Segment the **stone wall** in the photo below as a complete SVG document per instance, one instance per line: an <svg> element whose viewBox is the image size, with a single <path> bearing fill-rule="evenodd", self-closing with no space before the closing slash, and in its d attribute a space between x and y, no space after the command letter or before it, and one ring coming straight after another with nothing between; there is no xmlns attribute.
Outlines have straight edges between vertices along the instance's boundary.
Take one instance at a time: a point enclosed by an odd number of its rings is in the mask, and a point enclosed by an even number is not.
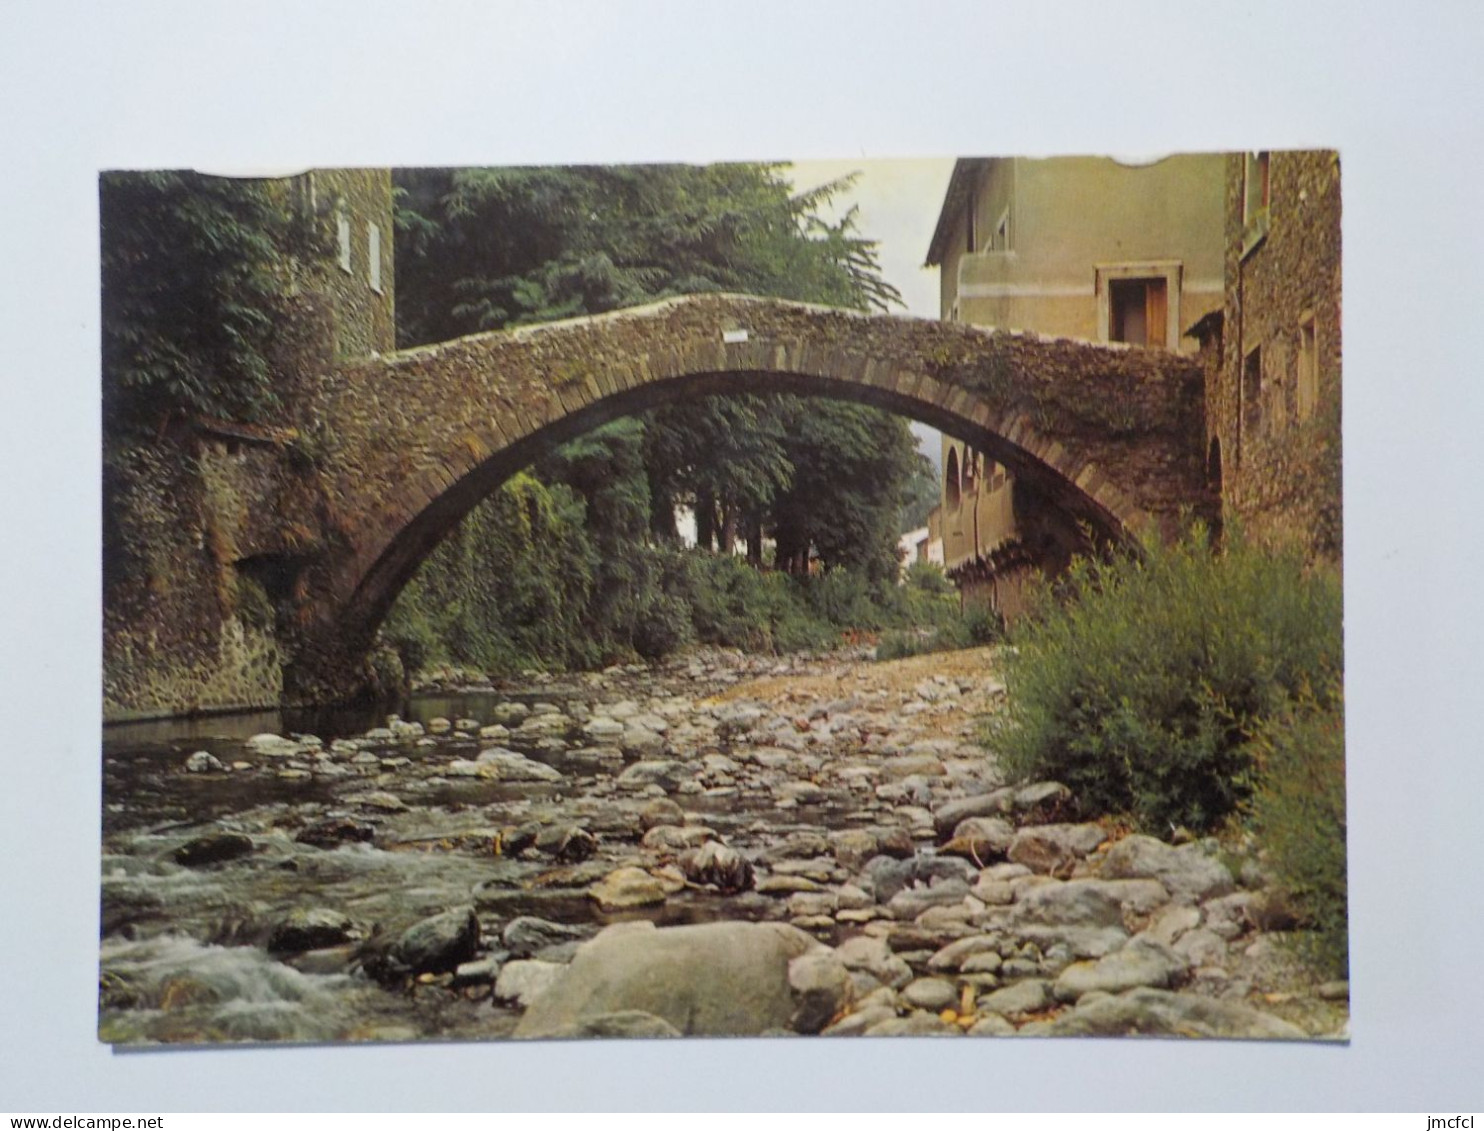
<svg viewBox="0 0 1484 1131"><path fill-rule="evenodd" d="M310 265L303 288L326 299L334 317L334 357L342 361L392 351L395 341L394 302L394 234L390 169L329 169L304 173L301 200L307 194L316 234L331 254ZM380 293L372 288L370 226L379 231ZM338 225L342 215L348 223L349 268L342 267Z"/></svg>
<svg viewBox="0 0 1484 1131"><path fill-rule="evenodd" d="M1207 452L1212 474L1218 451L1225 522L1238 521L1248 535L1265 541L1299 542L1311 553L1338 560L1342 552L1341 475L1341 210L1339 156L1331 151L1272 152L1268 157L1268 200L1265 210L1256 196L1247 204L1248 172L1258 186L1261 165L1244 153L1229 156L1227 172L1226 291L1219 360L1207 387Z"/></svg>
<svg viewBox="0 0 1484 1131"><path fill-rule="evenodd" d="M341 380L335 363L392 348L394 303L390 176L386 170L330 170L274 182L310 237L283 251L283 304L270 364L284 408L275 422L256 426L217 421L180 421L150 442L108 439L104 459L104 554L103 695L105 720L272 706L283 701L285 673L304 644L304 628L315 620L312 595L325 589L334 548L344 543L326 503L322 471L338 442L332 425L321 413L329 387ZM379 294L368 285L367 220L381 225L382 288ZM336 220L343 203L351 222L351 272L339 267Z"/></svg>
<svg viewBox="0 0 1484 1131"><path fill-rule="evenodd" d="M275 633L274 609L260 582L236 568L247 516L272 474L273 455L203 448L194 455L174 444L132 447L112 454L104 469L104 720L276 705L281 697L281 653Z"/></svg>

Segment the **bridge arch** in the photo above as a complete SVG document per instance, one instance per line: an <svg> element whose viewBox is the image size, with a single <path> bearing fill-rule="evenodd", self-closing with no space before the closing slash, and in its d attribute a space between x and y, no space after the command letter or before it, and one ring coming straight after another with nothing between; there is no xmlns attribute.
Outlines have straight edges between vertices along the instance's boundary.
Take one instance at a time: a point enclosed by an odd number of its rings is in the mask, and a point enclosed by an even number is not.
<svg viewBox="0 0 1484 1131"><path fill-rule="evenodd" d="M311 609L326 654L363 655L384 615L420 562L467 512L505 480L552 448L610 420L679 400L729 393L784 392L857 401L920 420L972 445L1104 538L1122 542L1170 524L1179 510L1201 503L1204 472L1201 373L1193 361L1178 355L732 295L682 297L611 314L473 336L358 362L339 369L318 411L335 447L325 467L339 549Z"/></svg>

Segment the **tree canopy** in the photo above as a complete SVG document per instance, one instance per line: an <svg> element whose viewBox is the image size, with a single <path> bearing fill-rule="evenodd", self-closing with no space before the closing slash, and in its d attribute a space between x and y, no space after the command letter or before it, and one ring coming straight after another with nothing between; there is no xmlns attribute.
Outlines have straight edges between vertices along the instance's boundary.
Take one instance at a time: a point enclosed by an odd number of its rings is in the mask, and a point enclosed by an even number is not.
<svg viewBox="0 0 1484 1131"><path fill-rule="evenodd" d="M397 194L398 340L402 347L553 319L605 312L686 293L732 291L867 310L884 310L902 300L880 274L875 243L857 232L855 210L827 220L828 207L850 183L848 178L794 193L779 164L403 170L393 174ZM628 645L646 654L665 640L683 637L687 618L666 592L668 560L649 551L676 541L676 505L691 507L702 547L727 550L744 540L753 563L763 564L765 535L776 539L775 565L803 575L813 559L852 570L874 583L895 579L897 524L917 459L907 422L863 405L755 394L675 404L602 428L558 450L535 468L537 480L569 491L586 504L585 528L594 564L583 631L608 653Z"/></svg>
<svg viewBox="0 0 1484 1131"><path fill-rule="evenodd" d="M293 218L267 183L207 176L191 172L105 172L100 178L102 337L102 386L105 427L112 433L159 429L171 414L182 410L249 421L278 405L269 358L283 286L283 250L293 237Z"/></svg>

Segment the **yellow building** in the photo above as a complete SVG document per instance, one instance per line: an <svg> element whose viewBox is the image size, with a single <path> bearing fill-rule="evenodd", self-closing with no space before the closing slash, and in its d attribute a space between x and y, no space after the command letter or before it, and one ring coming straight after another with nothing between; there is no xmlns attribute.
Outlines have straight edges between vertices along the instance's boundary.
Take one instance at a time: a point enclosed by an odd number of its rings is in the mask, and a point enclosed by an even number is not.
<svg viewBox="0 0 1484 1131"><path fill-rule="evenodd" d="M955 164L926 263L939 268L942 319L1056 336L1194 353L1199 345L1181 331L1224 305L1225 155L1202 153L1138 163L1105 158L963 158ZM1024 584L1037 572L1057 572L1084 546L1076 526L964 443L943 438L944 492L936 520L942 531L945 566L968 600L987 601L1008 617L1020 611Z"/></svg>

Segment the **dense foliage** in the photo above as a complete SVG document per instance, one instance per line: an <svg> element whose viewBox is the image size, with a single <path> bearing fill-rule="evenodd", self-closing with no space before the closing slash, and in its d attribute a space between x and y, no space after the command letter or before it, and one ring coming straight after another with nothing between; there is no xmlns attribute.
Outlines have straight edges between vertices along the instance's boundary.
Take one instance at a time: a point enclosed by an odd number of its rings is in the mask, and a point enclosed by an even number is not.
<svg viewBox="0 0 1484 1131"><path fill-rule="evenodd" d="M841 582L802 581L811 572L849 570L866 592L879 595L896 579L899 516L921 462L905 421L863 406L779 396L736 396L677 404L607 426L560 449L534 469L535 479L553 489L561 485L584 504L583 530L592 565L579 627L586 651L605 657L662 654L692 639L747 640L767 648L819 642L818 627L843 624L837 610L795 615ZM829 223L817 214L844 185L842 181L793 196L777 165L723 165L526 169L409 170L398 172L398 337L405 345L572 315L597 313L677 294L729 290L860 308L883 308L900 298L879 276L874 245L854 233L854 213ZM691 508L701 549L721 551L745 544L752 566L776 566L799 578L798 602L776 596L788 582L765 580L754 591L728 566L677 565L676 506ZM456 565L454 548L431 569L481 585L473 562ZM592 661L568 648L522 652L533 661L568 664ZM465 521L482 528L507 513L494 502ZM891 620L874 596L856 608L865 621ZM492 607L479 610L485 635L504 633ZM728 599L746 590L740 624L729 621ZM472 662L499 650L478 647L455 657ZM430 595L414 583L403 601L421 602ZM714 569L724 592L713 592L706 571Z"/></svg>
<svg viewBox="0 0 1484 1131"><path fill-rule="evenodd" d="M207 176L191 172L107 172L100 177L103 400L105 428L112 434L159 431L173 413L190 412L247 421L258 417L278 404L268 360L283 285L284 253L297 235L292 216L268 183Z"/></svg>
<svg viewBox="0 0 1484 1131"><path fill-rule="evenodd" d="M1296 555L1266 553L1233 536L1222 554L1213 554L1198 536L1174 546L1146 545L1142 558L1122 557L1102 563L1080 561L1065 582L1065 600L1050 602L1011 633L1016 650L1008 671L1009 713L993 739L1009 772L1061 780L1095 810L1130 814L1149 831L1167 833L1174 824L1207 831L1238 810L1252 795L1258 768L1253 739L1262 726L1313 686L1318 709L1330 709L1342 666L1341 590L1338 578L1324 569L1307 569Z"/></svg>
<svg viewBox="0 0 1484 1131"><path fill-rule="evenodd" d="M1348 965L1345 778L1343 713L1340 688L1336 683L1320 699L1307 693L1260 726L1252 746L1259 779L1251 807L1252 822L1264 852L1264 864L1301 914L1309 930L1299 937L1308 960L1327 974L1344 978Z"/></svg>

